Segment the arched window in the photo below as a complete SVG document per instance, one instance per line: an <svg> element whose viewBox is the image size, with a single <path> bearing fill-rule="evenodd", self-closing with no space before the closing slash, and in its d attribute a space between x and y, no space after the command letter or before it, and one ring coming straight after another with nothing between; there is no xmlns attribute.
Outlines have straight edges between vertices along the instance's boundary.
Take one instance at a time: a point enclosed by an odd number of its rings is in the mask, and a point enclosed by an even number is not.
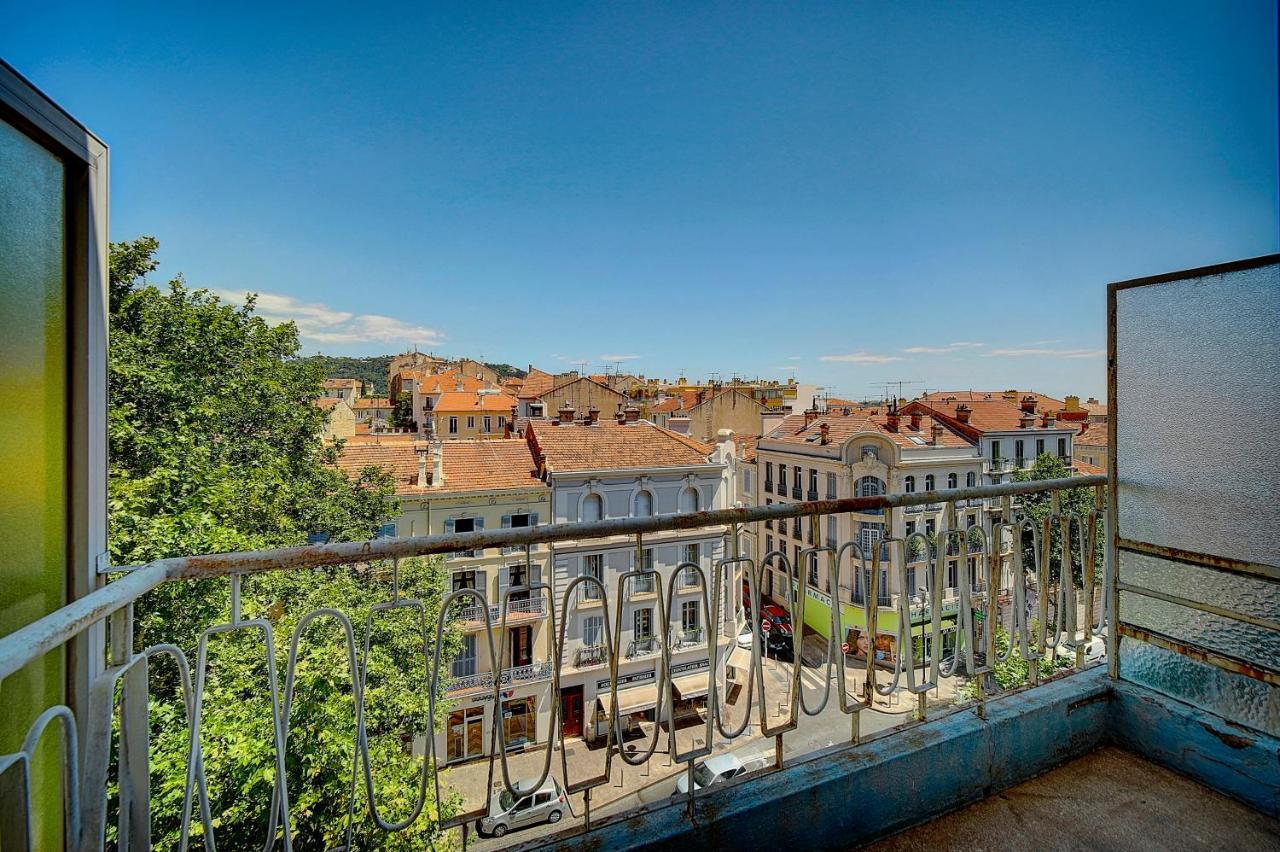
<svg viewBox="0 0 1280 852"><path fill-rule="evenodd" d="M916 481L914 475L907 475L904 480L904 489L906 493L914 493L916 488Z"/></svg>
<svg viewBox="0 0 1280 852"><path fill-rule="evenodd" d="M679 511L682 513L689 513L699 511L699 499L697 490L691 487L687 487L681 491L679 499Z"/></svg>
<svg viewBox="0 0 1280 852"><path fill-rule="evenodd" d="M872 476L865 476L858 480L857 487L857 496L862 497L879 496L885 493L884 483L879 478Z"/></svg>
<svg viewBox="0 0 1280 852"><path fill-rule="evenodd" d="M652 494L646 490L642 490L636 495L634 513L635 517L648 517L653 515L653 501Z"/></svg>
<svg viewBox="0 0 1280 852"><path fill-rule="evenodd" d="M581 513L581 521L597 521L603 519L603 502L601 498L598 494L589 494L583 501Z"/></svg>
<svg viewBox="0 0 1280 852"><path fill-rule="evenodd" d="M953 472L953 473L948 474L947 481L947 485L948 489L955 489L958 483L957 474Z"/></svg>
<svg viewBox="0 0 1280 852"><path fill-rule="evenodd" d="M935 478L933 474L928 474L925 478L925 490L930 491L934 490L936 486Z"/></svg>
<svg viewBox="0 0 1280 852"><path fill-rule="evenodd" d="M967 473L966 480L966 487L975 487L976 483L976 477L975 473L971 471Z"/></svg>

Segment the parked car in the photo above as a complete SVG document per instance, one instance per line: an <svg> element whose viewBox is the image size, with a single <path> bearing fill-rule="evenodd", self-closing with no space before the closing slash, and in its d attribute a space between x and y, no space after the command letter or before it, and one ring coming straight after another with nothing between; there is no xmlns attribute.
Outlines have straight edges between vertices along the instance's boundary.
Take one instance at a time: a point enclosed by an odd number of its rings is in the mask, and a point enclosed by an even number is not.
<svg viewBox="0 0 1280 852"><path fill-rule="evenodd" d="M770 631L762 631L761 642L766 655L789 661L794 657L793 635L789 622L782 628L774 627L772 621ZM754 627L753 623L746 623L737 637L736 642L739 648L750 649L754 638Z"/></svg>
<svg viewBox="0 0 1280 852"><path fill-rule="evenodd" d="M693 771L694 790L699 790L743 774L748 770L737 757L731 754L714 755L695 764ZM689 778L687 773L681 773L676 781L676 790L673 795L685 794L689 792Z"/></svg>
<svg viewBox="0 0 1280 852"><path fill-rule="evenodd" d="M513 785L517 792L514 796L505 788L492 796L489 804L488 815L477 822L478 833L485 836L502 837L511 829L521 828L545 822L558 823L569 810L569 805L564 790L554 778L549 777L539 788L533 789L537 779L518 779Z"/></svg>

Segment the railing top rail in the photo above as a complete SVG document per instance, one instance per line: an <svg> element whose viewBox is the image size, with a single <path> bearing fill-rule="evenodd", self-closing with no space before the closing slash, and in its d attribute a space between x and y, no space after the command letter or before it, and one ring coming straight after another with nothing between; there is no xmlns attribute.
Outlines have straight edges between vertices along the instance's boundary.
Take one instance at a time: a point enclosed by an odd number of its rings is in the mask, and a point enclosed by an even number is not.
<svg viewBox="0 0 1280 852"><path fill-rule="evenodd" d="M447 553L453 551L699 528L768 520L863 511L867 509L910 506L971 498L996 497L1105 485L1108 477L1099 475L930 491L713 510L661 516L543 525L531 527L311 545L277 549L168 558L144 566L111 569L127 575L0 639L0 681L92 625L166 581L317 567Z"/></svg>

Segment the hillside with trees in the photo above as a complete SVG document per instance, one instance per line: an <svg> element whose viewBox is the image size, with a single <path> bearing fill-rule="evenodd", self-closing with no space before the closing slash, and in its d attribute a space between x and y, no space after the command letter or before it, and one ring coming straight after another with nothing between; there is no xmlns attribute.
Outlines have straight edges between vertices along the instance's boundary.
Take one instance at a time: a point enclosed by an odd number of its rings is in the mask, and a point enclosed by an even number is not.
<svg viewBox="0 0 1280 852"><path fill-rule="evenodd" d="M393 355L385 355L362 357L336 356L318 354L300 360L317 364L325 378L354 378L362 380L366 385L365 395L384 397L388 395L387 378L387 371ZM500 380L513 377L524 378L527 372L510 364L483 362L497 373Z"/></svg>

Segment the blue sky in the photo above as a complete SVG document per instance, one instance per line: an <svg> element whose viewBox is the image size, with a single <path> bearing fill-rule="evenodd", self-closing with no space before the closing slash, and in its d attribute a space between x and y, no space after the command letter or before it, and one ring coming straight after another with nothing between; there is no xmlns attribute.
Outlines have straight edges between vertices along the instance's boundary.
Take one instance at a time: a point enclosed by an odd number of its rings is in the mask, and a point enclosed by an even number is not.
<svg viewBox="0 0 1280 852"><path fill-rule="evenodd" d="M868 395L877 380L921 380L929 387L1020 387L1103 395L1106 282L1277 251L1277 67L1275 2L1182 3L782 4L308 4L289 9L233 4L4 3L0 54L109 142L112 159L112 238L154 234L162 241L162 271L223 292L258 291L269 314L299 319L306 350L366 355L419 347L553 369L612 361L647 375L792 375L849 397Z"/></svg>

